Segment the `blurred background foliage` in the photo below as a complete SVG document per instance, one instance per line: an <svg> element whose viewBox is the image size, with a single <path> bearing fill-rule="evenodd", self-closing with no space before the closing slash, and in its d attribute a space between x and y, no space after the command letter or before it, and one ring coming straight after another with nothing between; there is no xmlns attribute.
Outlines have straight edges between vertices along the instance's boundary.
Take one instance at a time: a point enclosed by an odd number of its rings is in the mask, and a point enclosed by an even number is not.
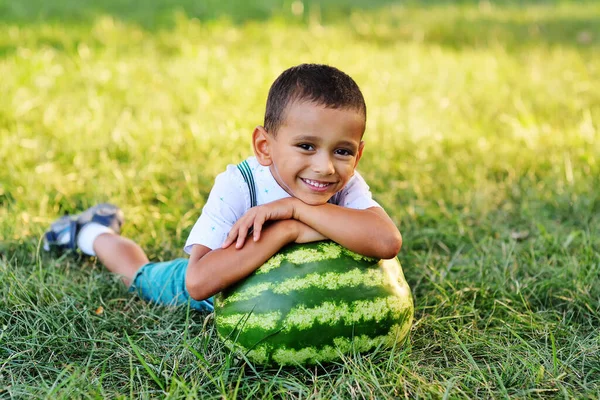
<svg viewBox="0 0 600 400"><path fill-rule="evenodd" d="M368 108L365 154L358 168L404 235L404 246L399 256L416 300L417 316L409 349L396 353L397 363L375 360L376 366L354 365L326 379L296 381L294 372L278 377L281 393L307 397L318 389L332 397L358 393L375 393L431 397L526 397L562 394L566 397L598 397L600 380L600 137L600 3L596 1L300 1L83 0L0 0L0 283L0 397L3 378L10 377L15 393L51 393L55 381L83 388L82 392L117 393L131 378L129 359L137 360L122 332L145 332L139 339L150 356L163 359L162 372L186 365L176 378L225 397L243 376L242 393L273 393L246 369L227 367L215 375L218 388L189 362L190 352L181 346L182 315L131 300L95 260L69 256L56 258L39 252L41 234L58 215L77 212L99 201L112 201L124 207L128 219L123 233L139 242L154 260L182 256L181 248L219 172L251 154L249 138L254 125L261 124L268 87L284 68L303 62L325 62L348 72L362 88ZM209 330L194 327L212 363L224 366ZM92 351L73 345L73 336L95 339L113 335ZM100 329L94 312L101 303L106 310ZM148 379L141 379L135 390L147 396ZM90 378L100 375L100 389L89 388ZM63 365L72 366L75 373L63 373ZM70 326L68 339L62 333L62 326Z"/></svg>

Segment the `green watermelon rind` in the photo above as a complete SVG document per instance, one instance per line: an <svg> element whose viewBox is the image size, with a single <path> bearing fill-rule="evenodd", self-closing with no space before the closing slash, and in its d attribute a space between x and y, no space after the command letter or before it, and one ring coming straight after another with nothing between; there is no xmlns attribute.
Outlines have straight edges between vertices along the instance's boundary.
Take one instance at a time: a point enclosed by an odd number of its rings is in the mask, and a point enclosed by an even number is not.
<svg viewBox="0 0 600 400"><path fill-rule="evenodd" d="M260 364L309 364L332 361L349 352L365 352L381 347L389 348L396 347L405 340L412 325L414 308L411 294L397 259L379 260L358 255L330 241L299 245L288 245L252 275L217 296L215 306L217 331L219 336L230 350L244 354L250 361ZM318 274L324 260L330 260L326 274ZM334 293L339 299L351 294L353 301L332 300ZM279 310L291 307L284 317ZM280 307L275 310L271 304L276 304ZM284 281L283 285L273 283ZM298 295L302 300L293 298Z"/></svg>

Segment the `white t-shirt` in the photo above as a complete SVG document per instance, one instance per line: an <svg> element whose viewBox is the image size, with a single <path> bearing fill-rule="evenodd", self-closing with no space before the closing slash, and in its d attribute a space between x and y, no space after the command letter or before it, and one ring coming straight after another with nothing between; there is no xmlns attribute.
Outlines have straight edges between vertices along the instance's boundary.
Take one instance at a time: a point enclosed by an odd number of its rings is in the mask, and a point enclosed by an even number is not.
<svg viewBox="0 0 600 400"><path fill-rule="evenodd" d="M190 255L193 244L200 244L212 249L220 248L234 224L240 218L251 208L251 200L248 186L236 165L228 165L227 169L216 177L214 185L200 216L191 231L184 247L184 251ZM333 196L329 202L340 206L355 209L366 209L372 207L380 207L378 203L373 200L368 186L359 173L356 171L345 187ZM255 157L251 157L246 160L252 172L256 189L257 206L281 199L291 197L276 181L268 168L259 164Z"/></svg>

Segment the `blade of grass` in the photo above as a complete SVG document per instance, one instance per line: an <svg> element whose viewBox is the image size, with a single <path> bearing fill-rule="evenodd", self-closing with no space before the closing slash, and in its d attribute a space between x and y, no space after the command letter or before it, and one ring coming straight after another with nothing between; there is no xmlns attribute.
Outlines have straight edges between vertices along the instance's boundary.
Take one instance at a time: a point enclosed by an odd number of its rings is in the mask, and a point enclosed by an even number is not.
<svg viewBox="0 0 600 400"><path fill-rule="evenodd" d="M126 338L129 343L131 348L142 365L148 374L157 385L165 392L165 383L161 381L144 358L138 348L133 342L127 333L125 333Z"/></svg>

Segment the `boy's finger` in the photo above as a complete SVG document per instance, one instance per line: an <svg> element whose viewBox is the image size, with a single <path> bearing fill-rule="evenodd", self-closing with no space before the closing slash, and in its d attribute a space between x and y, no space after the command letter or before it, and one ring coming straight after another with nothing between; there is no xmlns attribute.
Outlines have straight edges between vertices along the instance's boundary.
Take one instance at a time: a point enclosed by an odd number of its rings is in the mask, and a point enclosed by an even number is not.
<svg viewBox="0 0 600 400"><path fill-rule="evenodd" d="M229 247L234 241L234 238L226 238L228 239L224 242L222 247L225 248Z"/></svg>
<svg viewBox="0 0 600 400"><path fill-rule="evenodd" d="M260 237L261 230L261 226L255 224L253 231L253 239L254 241L258 241Z"/></svg>
<svg viewBox="0 0 600 400"><path fill-rule="evenodd" d="M243 247L245 240L245 236L239 235L236 243L236 247L237 249L241 249Z"/></svg>
<svg viewBox="0 0 600 400"><path fill-rule="evenodd" d="M246 237L248 234L248 228L244 226L241 226L237 232L237 237L236 248L239 249L243 247Z"/></svg>
<svg viewBox="0 0 600 400"><path fill-rule="evenodd" d="M252 227L254 241L258 241L260 237L262 227L266 219L262 218L257 218L254 222L253 229Z"/></svg>
<svg viewBox="0 0 600 400"><path fill-rule="evenodd" d="M231 232L230 232L226 238L227 239L223 242L222 247L223 249L228 247L233 243L234 237Z"/></svg>
<svg viewBox="0 0 600 400"><path fill-rule="evenodd" d="M222 248L224 248L228 247L232 244L233 244L236 238L238 237L240 228L238 227L239 223L236 223L232 228L227 235L226 239L222 246Z"/></svg>

